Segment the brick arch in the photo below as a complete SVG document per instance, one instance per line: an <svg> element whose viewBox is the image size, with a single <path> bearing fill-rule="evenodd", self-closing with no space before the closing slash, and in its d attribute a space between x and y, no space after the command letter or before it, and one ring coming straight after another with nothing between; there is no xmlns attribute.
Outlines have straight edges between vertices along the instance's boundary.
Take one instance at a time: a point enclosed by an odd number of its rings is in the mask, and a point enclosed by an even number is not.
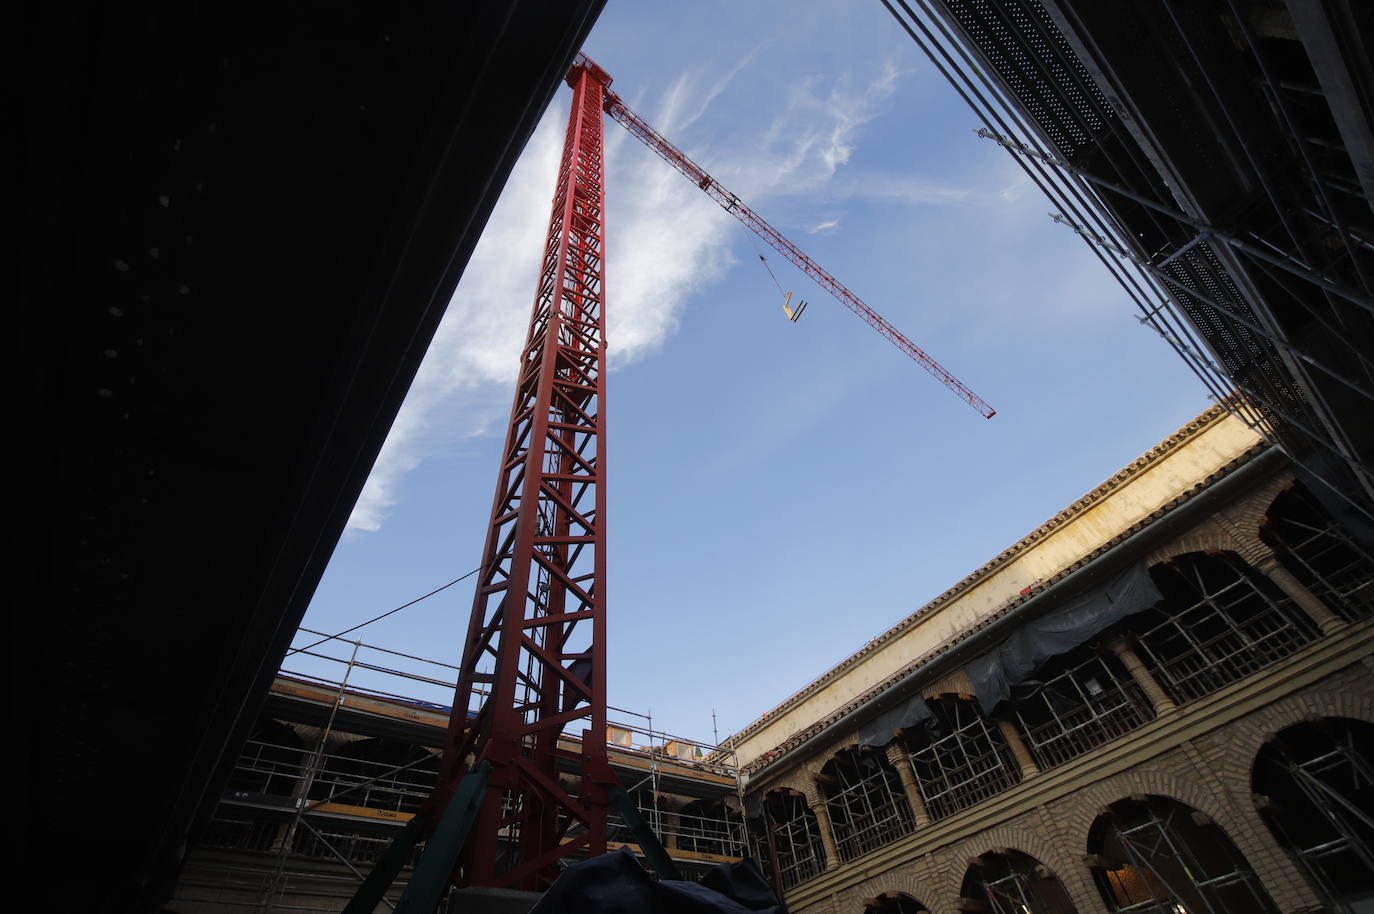
<svg viewBox="0 0 1374 914"><path fill-rule="evenodd" d="M1080 789L1060 802L1056 815L1063 822L1074 853L1080 855L1088 853L1088 843L1092 826L1107 807L1134 794L1150 794L1173 800L1209 816L1239 846L1235 836L1242 825L1235 806L1194 780L1175 777L1158 766L1136 768Z"/></svg>
<svg viewBox="0 0 1374 914"><path fill-rule="evenodd" d="M1226 508L1222 514L1238 527L1257 537L1261 526L1273 503L1281 494L1294 486L1297 481L1296 475L1291 471L1286 470L1274 476L1261 485L1249 491L1243 500Z"/></svg>
<svg viewBox="0 0 1374 914"><path fill-rule="evenodd" d="M1188 780L1174 777L1164 772L1146 769L1132 771L1084 789L1074 798L1075 816L1073 833L1083 853L1087 852L1090 829L1104 808L1133 794L1153 795L1174 801L1208 816L1245 859L1263 887L1280 911L1308 910L1315 897L1294 863L1279 847L1251 804L1235 802L1236 795L1227 791L1230 801ZM1101 900L1101 894L1093 880L1088 879L1093 895Z"/></svg>
<svg viewBox="0 0 1374 914"><path fill-rule="evenodd" d="M871 877L851 887L836 897L836 910L842 914L863 914L865 900L882 894L902 893L921 903L933 914L960 914L953 906L954 896L942 897L939 893L939 874L932 866L927 858L918 858Z"/></svg>
<svg viewBox="0 0 1374 914"><path fill-rule="evenodd" d="M1293 725L1325 718L1346 718L1374 724L1374 695L1367 687L1369 683L1366 677L1364 695L1352 690L1311 692L1290 696L1264 708L1249 717L1245 726L1231 728L1227 733L1229 751L1217 768L1217 773L1236 796L1249 796L1253 767L1260 751L1283 730Z"/></svg>
<svg viewBox="0 0 1374 914"><path fill-rule="evenodd" d="M1144 563L1147 567L1170 561L1175 558L1192 553L1212 554L1219 552L1235 552L1239 554L1240 544L1231 535L1209 519L1180 536L1153 550L1145 556Z"/></svg>
<svg viewBox="0 0 1374 914"><path fill-rule="evenodd" d="M949 867L946 885L947 898L953 899L960 897L968 869L968 861L986 854L1006 850L1019 851L1050 869L1066 890L1079 914L1094 914L1102 910L1100 903L1095 903L1097 894L1086 868L1075 850L1047 838L1044 832L1027 824L1005 823L983 831L957 844L950 853L956 865Z"/></svg>

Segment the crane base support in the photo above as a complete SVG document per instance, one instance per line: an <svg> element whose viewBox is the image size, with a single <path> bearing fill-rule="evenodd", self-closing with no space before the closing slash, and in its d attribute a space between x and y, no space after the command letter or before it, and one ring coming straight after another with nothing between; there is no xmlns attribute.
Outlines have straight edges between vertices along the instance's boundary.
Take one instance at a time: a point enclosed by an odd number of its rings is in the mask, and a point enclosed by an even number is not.
<svg viewBox="0 0 1374 914"><path fill-rule="evenodd" d="M674 863L646 820L642 816L632 797L619 786L615 785L610 789L610 801L620 814L625 824L638 844L641 851L660 879L681 880L682 878Z"/></svg>
<svg viewBox="0 0 1374 914"><path fill-rule="evenodd" d="M400 835L395 838L383 853L353 897L343 910L342 914L372 914L382 902L386 892L393 884L408 860L427 827L429 819L424 813L419 813L409 821Z"/></svg>
<svg viewBox="0 0 1374 914"><path fill-rule="evenodd" d="M490 774L490 762L482 761L461 780L430 837L401 899L395 908L396 914L432 914L445 888L476 817ZM414 818L403 833L395 839L344 909L345 914L372 914L396 878L424 830L428 817L422 813Z"/></svg>
<svg viewBox="0 0 1374 914"><path fill-rule="evenodd" d="M499 888L479 887L467 887L455 890L450 899L450 910L458 914L528 914L543 895L539 892Z"/></svg>

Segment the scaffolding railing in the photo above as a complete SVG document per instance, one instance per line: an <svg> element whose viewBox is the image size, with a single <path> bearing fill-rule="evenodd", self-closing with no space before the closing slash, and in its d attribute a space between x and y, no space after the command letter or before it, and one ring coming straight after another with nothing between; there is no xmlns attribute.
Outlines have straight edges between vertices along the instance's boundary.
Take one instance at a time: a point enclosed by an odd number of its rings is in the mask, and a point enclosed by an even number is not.
<svg viewBox="0 0 1374 914"><path fill-rule="evenodd" d="M1108 848L1123 858L1116 869L1104 871L1113 911L1125 914L1177 914L1181 911L1205 911L1211 914L1258 914L1275 911L1272 902L1252 870L1225 837L1212 835L1211 847L1200 847L1196 837L1190 839L1181 825L1192 812L1176 802L1154 800L1146 803L1133 803L1131 813L1124 818L1115 808L1108 815L1106 836ZM1194 833L1206 826L1194 825Z"/></svg>
<svg viewBox="0 0 1374 914"><path fill-rule="evenodd" d="M1176 571L1186 579L1197 601L1179 611L1164 610L1165 618L1137 635L1137 646L1143 660L1173 699L1180 704L1202 697L1293 654L1319 636L1314 624L1286 598L1274 597L1257 587L1246 574L1236 571L1226 582L1206 581L1196 565Z"/></svg>
<svg viewBox="0 0 1374 914"><path fill-rule="evenodd" d="M1267 529L1279 542L1284 563L1296 565L1293 569L1313 593L1346 621L1358 621L1374 615L1374 552L1349 534L1338 522L1330 518L1309 493L1296 488L1279 497L1294 509L1289 511L1272 510Z"/></svg>
<svg viewBox="0 0 1374 914"><path fill-rule="evenodd" d="M817 819L799 794L785 792L765 798L764 827L762 834L752 834L755 851L755 858L766 876L772 879L776 859L777 878L784 889L792 888L820 875L826 868L825 852Z"/></svg>
<svg viewBox="0 0 1374 914"><path fill-rule="evenodd" d="M960 701L956 704L950 732L911 752L909 756L924 803L932 820L938 820L1005 791L1020 781L1020 770L1013 760L1002 736L980 715L973 711L969 703Z"/></svg>
<svg viewBox="0 0 1374 914"><path fill-rule="evenodd" d="M1059 765L1133 730L1155 718L1153 707L1139 686L1123 671L1119 671L1103 657L1095 656L1035 685L1033 692L1014 701L1016 720L1039 767L1043 770Z"/></svg>
<svg viewBox="0 0 1374 914"><path fill-rule="evenodd" d="M915 820L897 772L880 753L848 751L835 758L821 773L834 779L827 791L827 805L837 851L842 861L849 861L879 848L913 831Z"/></svg>

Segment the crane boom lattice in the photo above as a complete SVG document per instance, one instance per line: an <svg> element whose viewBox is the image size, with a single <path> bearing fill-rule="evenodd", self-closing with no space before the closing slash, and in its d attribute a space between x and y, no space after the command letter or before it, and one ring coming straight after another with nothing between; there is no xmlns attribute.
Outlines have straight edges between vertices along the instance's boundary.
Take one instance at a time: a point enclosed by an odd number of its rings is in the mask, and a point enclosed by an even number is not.
<svg viewBox="0 0 1374 914"><path fill-rule="evenodd" d="M612 92L607 91L605 102L606 113L707 194L732 215L800 269L809 277L934 376L944 385L986 418L991 418L997 411L970 389L778 231L664 137ZM573 68L596 65L580 54Z"/></svg>

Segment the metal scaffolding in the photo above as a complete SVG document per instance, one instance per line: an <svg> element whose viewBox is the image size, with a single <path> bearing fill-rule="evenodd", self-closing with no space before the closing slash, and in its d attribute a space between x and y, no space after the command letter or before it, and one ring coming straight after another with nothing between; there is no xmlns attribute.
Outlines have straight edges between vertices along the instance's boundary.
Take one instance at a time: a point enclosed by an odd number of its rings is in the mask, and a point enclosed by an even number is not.
<svg viewBox="0 0 1374 914"><path fill-rule="evenodd" d="M675 822L665 828L664 836L667 841L675 841L677 849L693 853L735 858L748 856L744 819L740 813L732 808L724 799L702 800L691 801L675 814Z"/></svg>
<svg viewBox="0 0 1374 914"><path fill-rule="evenodd" d="M1101 830L1102 855L1115 866L1097 870L1100 888L1112 911L1134 914L1256 914L1278 910L1241 854L1224 834L1203 816L1175 801L1153 796L1145 801L1127 800L1113 805L1094 827Z"/></svg>
<svg viewBox="0 0 1374 914"><path fill-rule="evenodd" d="M1069 660L1057 658L1050 664L1061 669L1059 673L1036 671L1036 678L1013 689L1012 705L1019 728L1039 767L1043 770L1063 763L1133 730L1155 718L1154 709L1144 693L1117 661L1097 654L1093 648L1087 648L1088 659L1079 659L1084 650L1075 651Z"/></svg>
<svg viewBox="0 0 1374 914"><path fill-rule="evenodd" d="M1020 781L1020 772L1001 733L978 711L973 702L960 698L941 698L928 701L934 716L928 720L920 733L911 736L909 757L927 810L932 819L940 819L1006 790Z"/></svg>
<svg viewBox="0 0 1374 914"><path fill-rule="evenodd" d="M1357 621L1374 615L1374 550L1358 541L1330 516L1305 487L1296 484L1276 499L1269 511L1263 533L1280 554L1285 564L1318 598L1347 621Z"/></svg>
<svg viewBox="0 0 1374 914"><path fill-rule="evenodd" d="M827 806L838 853L842 861L848 861L878 848L911 832L916 825L898 773L880 751L846 749L837 754L822 769L821 778L827 798Z"/></svg>
<svg viewBox="0 0 1374 914"><path fill-rule="evenodd" d="M1286 598L1277 596L1258 583L1241 560L1228 554L1208 555L1190 554L1155 567L1156 580L1168 600L1162 609L1144 612L1148 627L1138 634L1138 649L1148 668L1178 704L1199 698L1294 653L1319 635L1311 621Z"/></svg>
<svg viewBox="0 0 1374 914"><path fill-rule="evenodd" d="M808 806L803 795L795 791L783 789L772 791L763 799L763 833L754 835L755 855L765 875L771 878L776 874L783 888L791 888L819 875L826 867L824 848L817 819Z"/></svg>
<svg viewBox="0 0 1374 914"><path fill-rule="evenodd" d="M1350 914L1363 909L1356 904L1374 897L1374 755L1374 726L1355 721L1326 719L1292 726L1264 747L1256 763L1256 790L1262 792L1262 808L1266 821L1279 839L1304 868L1335 913Z"/></svg>
<svg viewBox="0 0 1374 914"><path fill-rule="evenodd" d="M982 902L985 907L978 909L1000 914L1073 914L1074 908L1062 886L1050 870L1026 854L1012 850L984 854L975 861L965 879L965 904Z"/></svg>

